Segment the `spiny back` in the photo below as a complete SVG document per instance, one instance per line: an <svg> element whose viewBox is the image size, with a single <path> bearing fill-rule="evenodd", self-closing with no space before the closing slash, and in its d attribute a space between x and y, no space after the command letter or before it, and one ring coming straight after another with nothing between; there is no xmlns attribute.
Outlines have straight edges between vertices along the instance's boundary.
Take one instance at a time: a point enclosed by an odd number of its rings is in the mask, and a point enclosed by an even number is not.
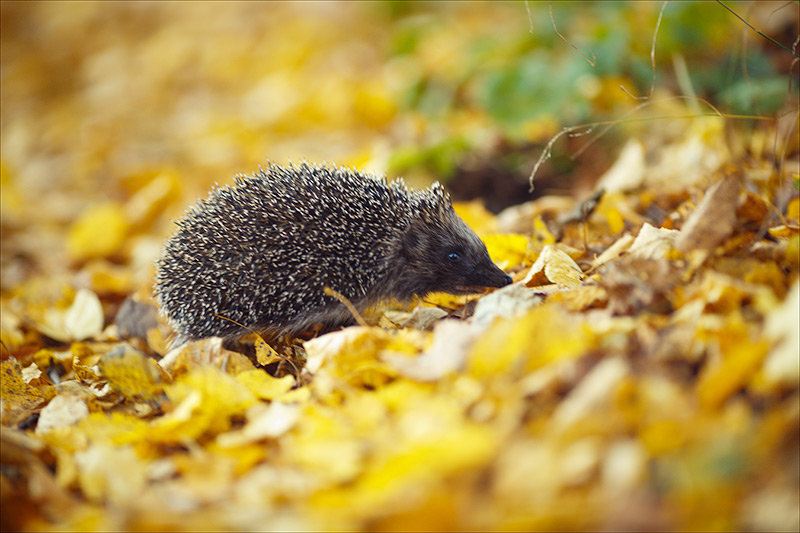
<svg viewBox="0 0 800 533"><path fill-rule="evenodd" d="M348 322L349 316L339 302L324 294L326 285L345 296L361 308L387 297L407 298L419 290L402 279L412 275L409 254L404 252L403 238L417 221L436 233L447 232L448 226L462 233L466 227L455 227L449 197L438 184L422 192L409 191L401 180L388 184L384 179L343 168L304 164L284 166L271 165L252 176L238 176L234 185L215 189L180 221L177 233L169 240L157 265L155 291L163 311L183 338L239 335L247 331L232 321L256 330L297 332L317 322L326 327Z"/></svg>

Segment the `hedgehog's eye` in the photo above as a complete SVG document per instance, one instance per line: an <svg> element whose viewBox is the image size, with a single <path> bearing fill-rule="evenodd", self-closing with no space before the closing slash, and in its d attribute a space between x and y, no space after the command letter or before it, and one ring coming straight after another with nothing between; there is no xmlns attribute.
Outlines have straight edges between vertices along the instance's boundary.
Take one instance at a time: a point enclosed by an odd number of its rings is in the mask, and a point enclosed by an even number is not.
<svg viewBox="0 0 800 533"><path fill-rule="evenodd" d="M448 255L448 259L451 263L455 263L459 261L460 260L460 256L457 252L453 252L449 254Z"/></svg>

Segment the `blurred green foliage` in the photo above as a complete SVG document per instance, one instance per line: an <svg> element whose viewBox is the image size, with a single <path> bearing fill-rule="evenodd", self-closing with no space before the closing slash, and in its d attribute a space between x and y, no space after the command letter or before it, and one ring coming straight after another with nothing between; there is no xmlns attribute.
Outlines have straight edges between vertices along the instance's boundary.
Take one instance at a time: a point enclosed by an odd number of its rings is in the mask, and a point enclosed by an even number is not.
<svg viewBox="0 0 800 533"><path fill-rule="evenodd" d="M531 127L539 121L553 121L561 127L594 121L621 118L626 111L641 103L620 89L621 84L634 96L649 96L652 84L661 95L681 94L672 62L677 55L685 60L694 93L727 114L773 115L788 101L790 76L796 94L797 73L780 72L775 57L790 54L752 32L739 20L716 2L616 2L528 2L496 2L489 9L517 11L517 24L489 35L472 35L456 69L451 64L421 72L418 78L409 81L400 98L405 109L423 114L435 124L438 119L444 136L459 140L442 142L439 136L428 144L418 146L414 157L407 148L393 159L393 168L402 172L420 164L440 176L456 168L457 162L449 158L476 148L476 138L448 129L447 116L461 109L487 116L500 136L515 144L547 142L530 131L541 133L541 128ZM442 25L443 12L431 17L431 11L443 9L428 3L386 3L388 13L397 20L388 53L420 61L427 52L426 45L446 31L459 31ZM780 9L770 6L766 18L773 28L793 27L796 34L796 6ZM759 23L754 14L754 3L732 2L727 4L742 17ZM655 74L649 56L655 35ZM662 19L656 35L657 19L663 6Z"/></svg>

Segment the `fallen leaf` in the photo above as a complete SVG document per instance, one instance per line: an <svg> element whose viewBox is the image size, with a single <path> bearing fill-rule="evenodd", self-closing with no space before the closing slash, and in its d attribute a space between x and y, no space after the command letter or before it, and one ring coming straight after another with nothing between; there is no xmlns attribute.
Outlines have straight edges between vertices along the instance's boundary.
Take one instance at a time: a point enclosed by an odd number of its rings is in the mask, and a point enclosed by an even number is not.
<svg viewBox="0 0 800 533"><path fill-rule="evenodd" d="M128 232L129 224L122 206L114 202L109 202L93 205L85 210L77 221L70 227L67 243L69 253L73 260L80 261L93 258L108 257L113 255L120 251Z"/></svg>
<svg viewBox="0 0 800 533"><path fill-rule="evenodd" d="M543 273L546 279L553 283L569 287L574 287L579 285L583 277L583 273L580 268L569 255L551 245L546 245L537 259L521 283L527 286L529 286L535 282L535 275Z"/></svg>
<svg viewBox="0 0 800 533"><path fill-rule="evenodd" d="M113 389L130 398L136 398L144 400L154 399L161 393L163 386L161 372L157 364L143 353L129 346L122 345L103 355L98 363L101 377L107 380Z"/></svg>
<svg viewBox="0 0 800 533"><path fill-rule="evenodd" d="M380 358L392 366L401 375L410 379L421 381L435 381L462 368L474 335L473 331L468 324L455 320L446 320L438 323L433 332L433 341L429 349L415 357L411 358L390 352L383 352Z"/></svg>
<svg viewBox="0 0 800 533"><path fill-rule="evenodd" d="M75 424L90 414L85 401L78 396L66 394L60 394L53 398L41 412L37 423L36 432L37 435L46 433L56 428L67 427Z"/></svg>
<svg viewBox="0 0 800 533"><path fill-rule="evenodd" d="M3 426L14 426L38 410L39 406L46 400L41 391L25 382L22 376L22 370L17 360L12 357L0 363L0 370L2 370L2 386L0 390L2 401L2 411L0 415Z"/></svg>
<svg viewBox="0 0 800 533"><path fill-rule="evenodd" d="M728 176L717 183L708 190L695 211L689 216L675 242L676 248L682 252L686 253L693 250L700 250L711 251L733 232L733 228L736 221L736 211L741 184L738 178L734 176Z"/></svg>
<svg viewBox="0 0 800 533"><path fill-rule="evenodd" d="M241 430L224 433L219 435L216 440L219 445L223 447L241 446L268 438L275 438L285 433L294 426L300 415L300 406L285 404L281 402L273 402L269 405L255 404L248 409L246 414L247 422Z"/></svg>
<svg viewBox="0 0 800 533"><path fill-rule="evenodd" d="M656 228L646 222L641 228L636 238L630 246L628 250L629 255L637 258L654 260L666 258L668 252L674 248L676 240L680 234L680 231L661 228Z"/></svg>
<svg viewBox="0 0 800 533"><path fill-rule="evenodd" d="M521 315L531 308L542 303L543 298L520 283L515 283L495 291L479 300L470 321L478 330L487 327L498 317L511 319Z"/></svg>

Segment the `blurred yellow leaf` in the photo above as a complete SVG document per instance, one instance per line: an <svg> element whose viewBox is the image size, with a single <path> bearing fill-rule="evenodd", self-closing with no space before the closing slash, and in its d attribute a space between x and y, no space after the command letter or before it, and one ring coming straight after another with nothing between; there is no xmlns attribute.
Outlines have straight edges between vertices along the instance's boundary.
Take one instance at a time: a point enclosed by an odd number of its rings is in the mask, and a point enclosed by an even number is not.
<svg viewBox="0 0 800 533"><path fill-rule="evenodd" d="M469 374L475 377L490 376L507 372L514 374L525 371L531 371L553 361L581 356L592 347L592 337L585 324L571 316L551 306L541 306L533 308L517 320L497 320L474 344L467 363Z"/></svg>
<svg viewBox="0 0 800 533"><path fill-rule="evenodd" d="M295 385L295 378L289 374L280 378L272 377L263 370L259 369L248 370L235 375L236 380L245 385L250 392L260 399L269 400L277 399L290 390Z"/></svg>
<svg viewBox="0 0 800 533"><path fill-rule="evenodd" d="M533 221L533 229L528 249L526 252L526 256L537 257L546 245L555 244L556 240L554 235L550 231L540 215L537 215Z"/></svg>
<svg viewBox="0 0 800 533"><path fill-rule="evenodd" d="M713 364L706 368L700 377L697 387L698 400L704 408L716 408L723 404L729 397L746 385L750 377L762 362L768 351L770 345L764 341L750 341L738 332L722 333L719 338L725 339L721 344L722 361L718 364ZM726 334L727 338L721 337Z"/></svg>
<svg viewBox="0 0 800 533"><path fill-rule="evenodd" d="M517 266L521 264L525 258L529 243L528 238L523 235L517 234L490 234L484 236L483 239L492 260L496 263L503 269L509 269Z"/></svg>
<svg viewBox="0 0 800 533"><path fill-rule="evenodd" d="M112 256L120 251L128 232L129 223L124 212L124 207L114 201L101 204L95 204L84 211L76 222L71 226L67 240L67 246L71 259L78 261L94 258L99 258Z"/></svg>
<svg viewBox="0 0 800 533"><path fill-rule="evenodd" d="M205 433L217 434L227 431L232 423L231 417L243 415L245 410L257 400L247 387L231 376L213 367L203 366L193 369L177 378L175 382L166 386L164 390L175 407L172 411L153 421L151 425L151 438L157 442L179 442L196 439Z"/></svg>
<svg viewBox="0 0 800 533"><path fill-rule="evenodd" d="M471 228L479 235L484 235L496 230L496 219L492 213L488 211L480 200L474 200L470 202L453 202L453 208L457 215Z"/></svg>
<svg viewBox="0 0 800 533"><path fill-rule="evenodd" d="M131 347L122 345L102 356L98 363L101 376L108 381L112 388L129 398L139 398L145 400L152 399L161 393L163 386L161 372L157 364L143 353Z"/></svg>
<svg viewBox="0 0 800 533"><path fill-rule="evenodd" d="M60 394L53 398L40 414L35 433L40 434L48 432L56 428L69 426L75 424L90 414L86 403L79 397L75 395L65 394Z"/></svg>
<svg viewBox="0 0 800 533"><path fill-rule="evenodd" d="M308 356L307 368L314 373L319 373L354 386L380 386L396 375L396 371L391 366L377 359L377 353L391 342L391 336L379 328L350 327L342 331L333 332L304 343Z"/></svg>

